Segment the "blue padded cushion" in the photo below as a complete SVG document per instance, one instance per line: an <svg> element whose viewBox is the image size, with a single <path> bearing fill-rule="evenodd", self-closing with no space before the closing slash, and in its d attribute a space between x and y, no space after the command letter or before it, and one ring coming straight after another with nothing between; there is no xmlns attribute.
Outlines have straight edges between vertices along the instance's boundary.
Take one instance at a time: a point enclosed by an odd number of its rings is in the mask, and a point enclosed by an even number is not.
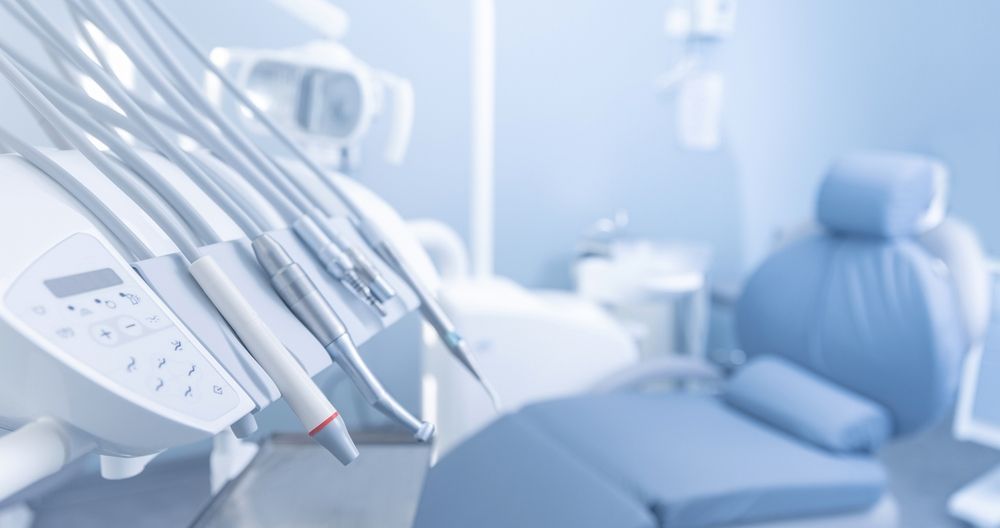
<svg viewBox="0 0 1000 528"><path fill-rule="evenodd" d="M740 346L749 356L776 355L788 359L833 382L882 406L892 415L894 435L906 434L927 427L945 414L953 402L965 349L965 333L954 289L946 269L914 240L865 237L813 236L785 246L762 264L747 282L735 313Z"/></svg>
<svg viewBox="0 0 1000 528"><path fill-rule="evenodd" d="M640 501L596 472L591 467L531 425L522 417L515 415L501 418L447 454L429 471L414 524L415 528L475 527L480 528L542 528L565 527L588 528L656 528L656 520Z"/></svg>
<svg viewBox="0 0 1000 528"><path fill-rule="evenodd" d="M890 437L891 421L887 412L879 405L833 384L794 364L775 356L763 356L752 361L733 376L727 384L723 398L729 405L770 425L820 447L838 453L874 453Z"/></svg>
<svg viewBox="0 0 1000 528"><path fill-rule="evenodd" d="M633 494L655 514L662 528L693 528L793 518L862 512L875 504L882 495L886 480L882 467L874 457L831 453L767 426L735 410L715 398L688 394L614 394L584 396L547 402L525 408L520 414L564 447L564 451L589 464L608 481ZM507 485L516 487L527 484L532 493L539 488L530 482L547 474L550 466L525 472ZM572 479L567 477L559 488L547 492L547 496L560 498L577 488ZM574 526L570 523L558 522L551 526Z"/></svg>
<svg viewBox="0 0 1000 528"><path fill-rule="evenodd" d="M942 164L930 158L910 154L880 153L861 153L844 157L834 164L822 183L818 198L817 216L820 223L835 231L850 233L892 237L913 235L924 231L929 227L925 222L935 200L942 205L946 188L947 171Z"/></svg>

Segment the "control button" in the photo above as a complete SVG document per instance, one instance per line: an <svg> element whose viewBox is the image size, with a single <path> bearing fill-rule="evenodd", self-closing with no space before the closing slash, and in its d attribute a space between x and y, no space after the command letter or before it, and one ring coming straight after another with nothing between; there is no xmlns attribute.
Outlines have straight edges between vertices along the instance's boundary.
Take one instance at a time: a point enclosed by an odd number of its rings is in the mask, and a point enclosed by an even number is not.
<svg viewBox="0 0 1000 528"><path fill-rule="evenodd" d="M107 345L112 345L118 342L119 338L118 332L106 324L99 324L101 325L96 325L91 328L91 335L99 343Z"/></svg>
<svg viewBox="0 0 1000 528"><path fill-rule="evenodd" d="M118 296L133 305L137 305L141 303L141 298L133 293L127 292L119 292Z"/></svg>
<svg viewBox="0 0 1000 528"><path fill-rule="evenodd" d="M169 320L164 316L156 313L143 316L141 320L144 325L149 329L156 330L164 328L170 325Z"/></svg>
<svg viewBox="0 0 1000 528"><path fill-rule="evenodd" d="M150 378L148 383L149 387L153 392L160 393L165 393L167 390L167 386L166 381L163 377L155 376Z"/></svg>
<svg viewBox="0 0 1000 528"><path fill-rule="evenodd" d="M63 327L56 330L55 332L58 337L65 339L69 339L75 337L75 331L71 328L67 327Z"/></svg>
<svg viewBox="0 0 1000 528"><path fill-rule="evenodd" d="M37 305L32 307L32 312L38 316L42 316L46 315L47 311L46 307L42 305Z"/></svg>
<svg viewBox="0 0 1000 528"><path fill-rule="evenodd" d="M222 395L224 394L224 390L222 386L218 385L214 385L213 384L212 389L213 394L218 395Z"/></svg>
<svg viewBox="0 0 1000 528"><path fill-rule="evenodd" d="M135 372L138 368L137 360L134 356L130 356L128 361L126 365L126 372L131 373Z"/></svg>
<svg viewBox="0 0 1000 528"><path fill-rule="evenodd" d="M192 402L198 400L199 392L194 386L190 385L182 385L181 391L182 398L186 401Z"/></svg>
<svg viewBox="0 0 1000 528"><path fill-rule="evenodd" d="M170 340L170 344L171 350L175 352L179 352L184 351L185 347L185 343L179 339Z"/></svg>
<svg viewBox="0 0 1000 528"><path fill-rule="evenodd" d="M117 321L118 330L125 334L133 337L141 335L144 331L138 320L134 318L125 316L127 317L120 317Z"/></svg>
<svg viewBox="0 0 1000 528"><path fill-rule="evenodd" d="M172 356L168 365L171 376L179 382L186 384L193 384L202 378L202 372L203 368L201 364L183 357L179 358Z"/></svg>
<svg viewBox="0 0 1000 528"><path fill-rule="evenodd" d="M193 382L201 377L202 371L198 364L194 363L185 363L185 368L183 373L183 377L189 382Z"/></svg>
<svg viewBox="0 0 1000 528"><path fill-rule="evenodd" d="M79 310L81 317L86 317L91 315L94 313L89 309L84 307Z"/></svg>
<svg viewBox="0 0 1000 528"><path fill-rule="evenodd" d="M115 301L111 300L105 300L103 304L109 309L114 310L117 308L117 304Z"/></svg>
<svg viewBox="0 0 1000 528"><path fill-rule="evenodd" d="M157 370L165 369L167 366L167 359L164 357L158 357L155 361L155 366Z"/></svg>

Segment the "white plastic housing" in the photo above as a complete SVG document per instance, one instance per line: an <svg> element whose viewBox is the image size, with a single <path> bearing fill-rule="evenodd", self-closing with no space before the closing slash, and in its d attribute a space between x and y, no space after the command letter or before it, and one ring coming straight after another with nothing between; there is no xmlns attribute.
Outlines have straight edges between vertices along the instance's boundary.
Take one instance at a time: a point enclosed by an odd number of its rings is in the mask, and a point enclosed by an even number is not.
<svg viewBox="0 0 1000 528"><path fill-rule="evenodd" d="M4 347L0 360L0 426L11 430L45 415L79 430L92 441L100 454L131 456L146 455L213 436L254 408L250 399L129 266L89 214L59 186L18 157L1 156L0 169L8 192L0 193L0 214L7 228L0 230L0 245L5 251L0 263L0 341ZM100 269L110 269L122 282L59 298L43 281ZM196 371L188 384L187 374L194 365ZM156 315L154 322L143 320Z"/></svg>

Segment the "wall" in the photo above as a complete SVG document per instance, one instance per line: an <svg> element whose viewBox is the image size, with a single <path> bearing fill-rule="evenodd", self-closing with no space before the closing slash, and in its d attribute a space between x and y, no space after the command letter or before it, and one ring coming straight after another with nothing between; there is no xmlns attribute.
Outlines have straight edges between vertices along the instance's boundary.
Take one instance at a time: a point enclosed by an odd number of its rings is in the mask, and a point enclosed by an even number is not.
<svg viewBox="0 0 1000 528"><path fill-rule="evenodd" d="M994 196L1000 196L1000 100L997 96L1000 79L1000 57L995 53L998 38L994 22L1000 14L1000 3L975 0L935 2L929 0L868 2L860 0L829 2L798 2L794 0L743 2L739 16L739 30L728 65L731 83L728 118L732 148L739 165L744 194L743 238L749 263L762 256L772 232L811 215L811 197L824 167L838 154L856 148L889 148L922 152L941 157L952 168L952 213L974 224L991 254L1000 251L1000 231L993 228L998 219Z"/></svg>
<svg viewBox="0 0 1000 528"><path fill-rule="evenodd" d="M861 147L912 149L943 157L953 169L953 211L978 227L989 250L1000 251L1000 231L991 229L1000 182L998 67L996 21L1000 3L976 0L943 3L923 0L809 2L760 0L741 2L736 33L717 62L727 76L725 147L711 154L685 152L674 146L672 101L655 93L652 80L676 59L677 47L661 33L665 0L601 1L498 1L497 272L534 286L569 286L568 264L578 237L594 220L622 208L630 210L635 235L711 241L722 275L737 276L765 253L775 232L793 226L811 215L813 191L824 168L838 153ZM377 148L385 127L376 127L360 178L409 216L434 217L467 234L469 9L465 0L390 3L340 0L353 19L347 43L370 62L413 79L418 94L417 119L409 159L403 168L388 167L378 159ZM204 45L285 46L304 42L315 35L267 2L173 0L165 5ZM0 104L0 121L34 141L45 142L20 104ZM6 16L0 26L6 41L27 42ZM20 46L39 59L37 47ZM4 101L16 101L3 85Z"/></svg>

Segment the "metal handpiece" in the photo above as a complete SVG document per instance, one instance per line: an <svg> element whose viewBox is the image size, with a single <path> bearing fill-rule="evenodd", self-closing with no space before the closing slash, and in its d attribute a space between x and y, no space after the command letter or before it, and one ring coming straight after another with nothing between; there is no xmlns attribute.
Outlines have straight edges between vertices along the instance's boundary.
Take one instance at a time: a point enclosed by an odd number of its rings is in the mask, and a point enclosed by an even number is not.
<svg viewBox="0 0 1000 528"><path fill-rule="evenodd" d="M366 281L375 297L381 302L385 302L396 296L396 291L388 282L380 272L363 253L352 247L348 247L345 252L354 262L356 268Z"/></svg>
<svg viewBox="0 0 1000 528"><path fill-rule="evenodd" d="M339 247L350 262L350 266L360 276L379 303L384 303L396 296L396 292L379 271L362 252L357 250L354 246L336 231L330 221L327 219L318 223L323 232L328 236L331 241Z"/></svg>
<svg viewBox="0 0 1000 528"><path fill-rule="evenodd" d="M360 231L373 246L381 257L398 272L419 298L421 304L420 309L424 318L434 329L449 351L479 383L490 398L495 409L499 411L501 407L500 399L498 394L482 373L477 360L469 349L467 341L458 332L455 326L438 301L415 277L413 273L399 257L392 246L376 233L372 233L362 225Z"/></svg>
<svg viewBox="0 0 1000 528"><path fill-rule="evenodd" d="M313 251L328 273L342 283L348 290L384 318L386 312L379 299L368 286L356 269L352 260L341 248L335 239L331 239L327 234L328 230L320 226L325 222L317 222L310 216L302 216L294 222L292 227Z"/></svg>
<svg viewBox="0 0 1000 528"><path fill-rule="evenodd" d="M388 392L370 370L359 354L342 321L301 267L295 263L280 245L269 236L265 235L253 240L253 248L260 263L271 277L272 285L288 307L310 331L349 377L370 404L388 417L400 423L413 433L418 440L427 441L434 435L435 425L418 420L402 407Z"/></svg>

